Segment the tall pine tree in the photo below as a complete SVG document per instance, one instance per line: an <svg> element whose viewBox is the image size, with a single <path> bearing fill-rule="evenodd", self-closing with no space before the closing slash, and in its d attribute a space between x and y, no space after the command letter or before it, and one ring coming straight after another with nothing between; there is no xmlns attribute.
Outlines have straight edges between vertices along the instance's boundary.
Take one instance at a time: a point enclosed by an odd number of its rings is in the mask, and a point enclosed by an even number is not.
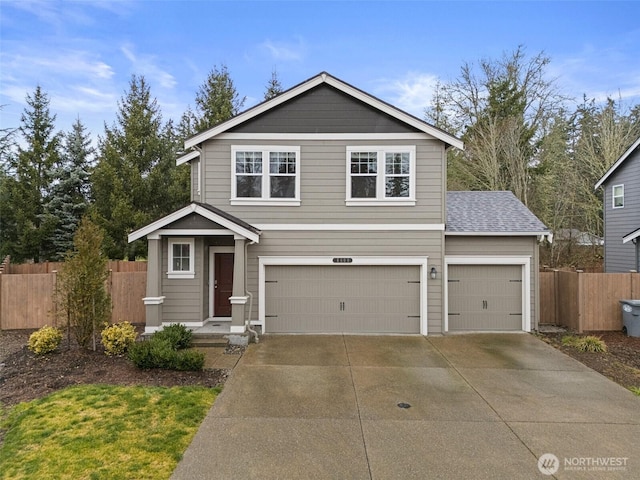
<svg viewBox="0 0 640 480"><path fill-rule="evenodd" d="M278 77L277 70L273 69L271 77L267 85L264 96L264 101L269 100L273 98L282 93L283 89Z"/></svg>
<svg viewBox="0 0 640 480"><path fill-rule="evenodd" d="M64 139L60 165L54 169L55 182L52 188L49 200L45 206L45 213L48 223L54 225L51 237L53 249L52 260L62 260L67 252L73 248L73 238L82 218L89 207L90 190L89 175L94 149L91 145L90 137L81 121L77 119L74 123L71 131L64 135Z"/></svg>
<svg viewBox="0 0 640 480"><path fill-rule="evenodd" d="M131 245L127 241L128 233L148 223L161 213L162 209L160 198L166 194L161 181L152 180L154 170L160 164L175 160L174 151L164 130L161 114L156 99L151 96L150 88L144 77L133 75L129 85L129 89L119 102L116 122L110 127L105 126L105 137L100 139L98 161L96 168L92 176L94 207L95 216L106 233L105 245L108 256L113 259L134 258L140 255L146 255L146 243L141 241Z"/></svg>
<svg viewBox="0 0 640 480"><path fill-rule="evenodd" d="M19 130L22 137L22 145L18 146L17 155L9 156L8 178L3 179L3 194L9 198L14 232L12 241L4 242L7 254L11 255L14 261L32 260L36 262L48 260L52 254L52 245L50 239L52 228L51 222L46 221L44 206L48 201L51 191L54 167L58 166L60 134L54 132L56 116L51 114L49 108L50 99L40 86L37 86L33 94L26 97L27 106L22 115Z"/></svg>
<svg viewBox="0 0 640 480"><path fill-rule="evenodd" d="M238 114L244 104L246 97L241 98L237 92L226 66L222 65L220 69L216 67L210 72L205 82L199 89L196 95L195 131L198 133L206 130Z"/></svg>

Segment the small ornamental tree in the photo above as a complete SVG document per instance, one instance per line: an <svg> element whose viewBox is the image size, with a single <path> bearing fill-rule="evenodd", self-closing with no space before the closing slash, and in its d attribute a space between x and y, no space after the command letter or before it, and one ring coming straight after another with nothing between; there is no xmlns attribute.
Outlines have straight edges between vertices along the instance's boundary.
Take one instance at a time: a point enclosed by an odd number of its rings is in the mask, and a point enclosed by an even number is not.
<svg viewBox="0 0 640 480"><path fill-rule="evenodd" d="M104 232L86 216L82 220L74 238L74 250L67 253L64 266L58 276L56 294L58 307L57 312L62 324L66 324L68 335L72 331L79 346L96 350L96 337L102 325L109 320L111 309L110 297L106 288L106 281L108 277L107 260L102 251Z"/></svg>

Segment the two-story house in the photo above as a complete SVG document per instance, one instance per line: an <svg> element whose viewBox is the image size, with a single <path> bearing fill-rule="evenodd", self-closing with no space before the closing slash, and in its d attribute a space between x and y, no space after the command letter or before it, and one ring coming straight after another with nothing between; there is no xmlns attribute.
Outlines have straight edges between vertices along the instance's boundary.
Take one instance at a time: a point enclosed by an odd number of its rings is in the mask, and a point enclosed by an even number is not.
<svg viewBox="0 0 640 480"><path fill-rule="evenodd" d="M595 185L595 190L603 186L604 249L605 273L626 272L633 270L640 271L640 247L638 237L640 237L640 137L631 146L611 167Z"/></svg>
<svg viewBox="0 0 640 480"><path fill-rule="evenodd" d="M229 322L231 333L244 333L248 324L260 326L264 333L315 333L436 334L459 331L529 331L538 325L538 241L549 231L511 192L446 192L446 149L464 147L460 140L326 73L322 73L186 141L189 152L176 162L191 164L191 204L129 235L130 242L146 236L149 246L146 327L148 333L174 322L196 327L208 321Z"/></svg>

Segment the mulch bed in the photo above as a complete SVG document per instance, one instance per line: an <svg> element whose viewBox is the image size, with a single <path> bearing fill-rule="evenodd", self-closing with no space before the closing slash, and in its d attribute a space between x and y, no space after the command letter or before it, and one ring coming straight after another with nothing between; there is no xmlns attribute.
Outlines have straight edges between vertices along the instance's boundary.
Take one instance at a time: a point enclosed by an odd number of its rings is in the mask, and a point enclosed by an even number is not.
<svg viewBox="0 0 640 480"><path fill-rule="evenodd" d="M199 372L183 372L164 370L138 370L126 357L109 357L99 348L96 352L79 349L75 346L61 348L59 352L38 357L26 348L31 331L0 331L0 404L8 406L38 398L68 386L80 384L96 384L163 386L176 386L197 385L212 387L223 384L230 372L226 370L207 370ZM572 347L562 346L561 340L568 332L558 333L539 333L539 337L556 348L625 387L640 387L640 337L627 337L621 332L590 332L589 334L601 337L608 347L608 353L595 353L581 352Z"/></svg>
<svg viewBox="0 0 640 480"><path fill-rule="evenodd" d="M136 367L125 357L106 356L101 346L95 352L81 349L76 346L67 347L63 345L58 352L39 356L32 353L27 347L28 338L32 331L0 331L0 404L8 406L42 397L68 386L82 384L140 385L147 386L181 386L194 385L213 387L224 384L230 371L224 370L206 370L198 372L185 372L166 370L141 370Z"/></svg>
<svg viewBox="0 0 640 480"><path fill-rule="evenodd" d="M640 387L640 337L630 337L618 331L605 331L601 332L591 332L573 335L582 336L591 335L599 337L604 341L607 347L607 353L582 352L573 347L563 346L561 342L563 337L573 333L569 332L542 333L538 336L551 345L596 371L606 376L615 382L627 388L632 387Z"/></svg>

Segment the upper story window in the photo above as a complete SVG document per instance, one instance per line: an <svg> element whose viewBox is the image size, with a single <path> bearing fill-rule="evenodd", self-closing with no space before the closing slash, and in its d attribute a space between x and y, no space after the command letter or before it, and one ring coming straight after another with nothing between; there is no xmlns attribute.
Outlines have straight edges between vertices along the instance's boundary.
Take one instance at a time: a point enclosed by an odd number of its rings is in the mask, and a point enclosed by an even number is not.
<svg viewBox="0 0 640 480"><path fill-rule="evenodd" d="M270 205L274 204L292 206L300 205L300 147L260 146L233 146L232 151L232 192L231 205Z"/></svg>
<svg viewBox="0 0 640 480"><path fill-rule="evenodd" d="M624 185L616 185L612 187L612 208L624 208Z"/></svg>
<svg viewBox="0 0 640 480"><path fill-rule="evenodd" d="M380 147L348 146L347 151L347 195L346 202L348 206L361 205L383 205L406 206L415 205L415 146L399 146Z"/></svg>
<svg viewBox="0 0 640 480"><path fill-rule="evenodd" d="M168 278L195 278L195 263L194 259L195 251L194 239L176 238L170 238L168 246Z"/></svg>

